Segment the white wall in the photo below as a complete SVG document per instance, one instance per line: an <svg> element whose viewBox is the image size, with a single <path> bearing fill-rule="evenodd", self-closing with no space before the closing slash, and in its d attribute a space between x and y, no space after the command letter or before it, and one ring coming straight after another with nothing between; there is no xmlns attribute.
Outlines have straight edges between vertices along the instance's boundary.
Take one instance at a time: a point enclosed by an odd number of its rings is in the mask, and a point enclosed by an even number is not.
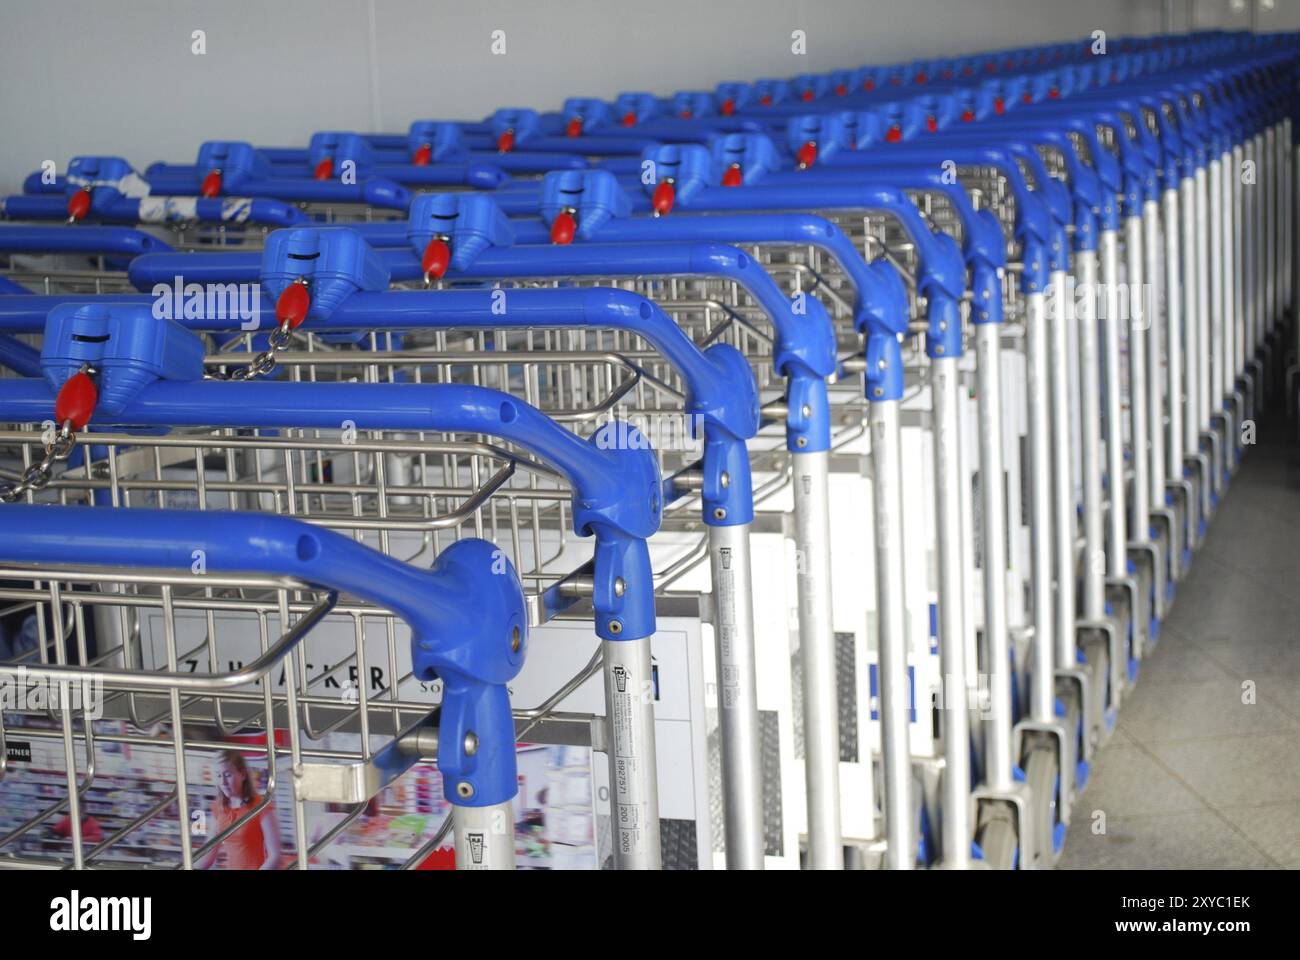
<svg viewBox="0 0 1300 960"><path fill-rule="evenodd" d="M0 0L0 196L18 190L23 176L49 158L62 167L78 153L121 154L141 168L154 160L191 161L202 139L245 139L261 145L303 145L313 130L401 131L416 118L479 118L501 105L557 108L568 94L604 96L640 89L662 94L731 80L814 71L1079 37L1101 28L1112 34L1152 32L1160 28L1160 0L658 0L242 0ZM791 55L793 29L807 32L807 56ZM506 31L506 56L491 55L491 32ZM206 31L206 55L191 54L191 32Z"/></svg>
<svg viewBox="0 0 1300 960"><path fill-rule="evenodd" d="M1251 8L1253 3L1255 11L1255 29L1260 32L1300 30L1300 0L1178 0L1178 4L1191 3L1197 29L1247 30L1251 28Z"/></svg>

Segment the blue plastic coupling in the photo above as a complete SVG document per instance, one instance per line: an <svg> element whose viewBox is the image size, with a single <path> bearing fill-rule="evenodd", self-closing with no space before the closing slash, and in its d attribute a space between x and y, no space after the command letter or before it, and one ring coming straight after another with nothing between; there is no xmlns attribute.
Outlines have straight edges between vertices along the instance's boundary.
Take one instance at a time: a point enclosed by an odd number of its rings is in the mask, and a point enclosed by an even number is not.
<svg viewBox="0 0 1300 960"><path fill-rule="evenodd" d="M597 635L604 640L635 640L653 635L655 628L655 613L653 572L646 540L659 528L664 503L663 486L656 458L646 437L633 425L617 420L604 423L588 440L589 444L612 455L614 482L604 485L603 491L575 492L573 527L580 536L595 535L593 608Z"/></svg>
<svg viewBox="0 0 1300 960"><path fill-rule="evenodd" d="M710 144L710 152L713 163L713 184L729 185L727 175L730 170L738 171L740 183L749 187L759 183L767 173L780 170L783 164L776 147L770 138L764 134L750 133L731 133L714 137Z"/></svg>
<svg viewBox="0 0 1300 960"><path fill-rule="evenodd" d="M830 414L826 380L838 371L834 326L823 304L813 295L800 291L789 305L790 317L773 317L777 335L774 353L774 368L787 379L786 443L790 452L812 452L830 449ZM742 254L742 268L751 262Z"/></svg>
<svg viewBox="0 0 1300 960"><path fill-rule="evenodd" d="M675 204L687 208L700 190L712 185L712 158L708 148L699 144L666 144L647 147L642 153L641 181L645 194L652 198L661 183L672 182Z"/></svg>
<svg viewBox="0 0 1300 960"><path fill-rule="evenodd" d="M429 147L429 162L442 163L449 162L454 158L460 158L470 151L459 125L453 122L426 120L416 120L408 128L408 150L413 160L423 147Z"/></svg>
<svg viewBox="0 0 1300 960"><path fill-rule="evenodd" d="M539 201L539 209L542 217L550 227L562 213L567 213L575 219L577 236L586 242L595 239L600 228L612 219L626 218L631 214L632 206L631 200L614 174L606 170L564 170L547 173L542 180Z"/></svg>
<svg viewBox="0 0 1300 960"><path fill-rule="evenodd" d="M1079 253L1096 252L1099 248L1098 216L1090 209L1075 204L1074 231L1072 241L1073 252Z"/></svg>
<svg viewBox="0 0 1300 960"><path fill-rule="evenodd" d="M593 132L610 125L611 121L610 109L607 103L596 98L574 97L565 100L560 111L563 119L567 124L575 120L580 121L579 132Z"/></svg>
<svg viewBox="0 0 1300 960"><path fill-rule="evenodd" d="M448 244L450 257L448 263L456 271L466 271L481 253L490 248L512 246L515 239L515 232L510 220L491 196L468 192L419 194L413 201L408 216L407 237L416 256L422 260L431 242L438 238Z"/></svg>
<svg viewBox="0 0 1300 960"><path fill-rule="evenodd" d="M379 254L369 246L361 235L346 227L302 227L276 231L270 234L263 252L260 279L273 301L290 285L301 279L307 282L312 296L306 319L324 321L350 296L359 291L382 291L388 288L391 274Z"/></svg>
<svg viewBox="0 0 1300 960"><path fill-rule="evenodd" d="M1054 223L1050 232L1050 238L1047 249L1048 268L1050 273L1067 272L1070 268L1070 245L1068 233L1063 223Z"/></svg>
<svg viewBox="0 0 1300 960"><path fill-rule="evenodd" d="M712 526L733 526L751 522L753 518L752 478L746 441L757 433L760 422L759 393L750 364L741 352L729 344L715 343L703 352L718 374L705 389L696 387L687 405L692 435L698 439L703 434L704 448L701 466L703 471L702 503L705 523Z"/></svg>
<svg viewBox="0 0 1300 960"><path fill-rule="evenodd" d="M219 171L221 175L222 190L227 193L238 190L242 184L265 181L275 176L272 164L268 157L249 143L240 141L207 141L201 145L196 158L195 169L197 177L201 178L210 172Z"/></svg>
<svg viewBox="0 0 1300 960"><path fill-rule="evenodd" d="M175 320L158 315L158 308L140 304L69 303L56 306L48 313L41 352L41 372L56 395L66 381L87 365L97 372L96 412L112 416L121 412L148 385L158 380L194 380L203 378L205 348L201 337Z"/></svg>
<svg viewBox="0 0 1300 960"><path fill-rule="evenodd" d="M855 327L865 335L865 393L869 401L878 402L901 399L903 390L903 365L899 337L907 332L910 316L906 289L897 270L885 260L878 260L869 265L870 288L862 296L862 310L855 319Z"/></svg>
<svg viewBox="0 0 1300 960"><path fill-rule="evenodd" d="M866 340L866 366L865 375L867 399L872 402L897 401L903 397L904 376L901 345L897 335L890 333L868 333Z"/></svg>
<svg viewBox="0 0 1300 960"><path fill-rule="evenodd" d="M83 189L90 193L91 211L102 216L114 209L124 200L132 200L149 193L149 185L134 171L129 162L120 157L102 156L79 156L70 161L65 179L65 193L69 196Z"/></svg>
<svg viewBox="0 0 1300 960"><path fill-rule="evenodd" d="M449 803L470 806L486 806L510 800L517 790L514 726L507 686L523 667L529 635L525 600L513 565L498 546L485 540L469 539L454 543L439 555L430 572L462 599L467 610L494 611L492 617L465 617L470 628L438 638L412 638L413 674L424 682L439 677L444 684L439 721L438 761Z"/></svg>
<svg viewBox="0 0 1300 960"><path fill-rule="evenodd" d="M536 110L525 108L500 108L487 119L487 124L495 141L500 145L503 134L510 134L512 144L519 145L540 132L540 117Z"/></svg>
<svg viewBox="0 0 1300 960"><path fill-rule="evenodd" d="M1050 267L1049 248L1050 244L1040 237L1031 235L1022 238L1023 269L1020 282L1022 291L1025 295L1045 293L1049 285Z"/></svg>
<svg viewBox="0 0 1300 960"><path fill-rule="evenodd" d="M308 164L314 169L325 160L332 161L332 170L339 170L345 162L353 163L356 174L363 174L375 164L374 151L366 140L356 133L343 131L324 131L313 134L308 144Z"/></svg>
<svg viewBox="0 0 1300 960"><path fill-rule="evenodd" d="M1002 294L1002 278L998 269L988 264L978 263L973 266L971 273L971 282L973 299L970 312L972 323L977 325L1001 323L1004 318Z"/></svg>
<svg viewBox="0 0 1300 960"><path fill-rule="evenodd" d="M827 383L825 377L814 373L799 364L795 369L787 374L786 446L790 452L809 453L829 450L831 441L831 422Z"/></svg>

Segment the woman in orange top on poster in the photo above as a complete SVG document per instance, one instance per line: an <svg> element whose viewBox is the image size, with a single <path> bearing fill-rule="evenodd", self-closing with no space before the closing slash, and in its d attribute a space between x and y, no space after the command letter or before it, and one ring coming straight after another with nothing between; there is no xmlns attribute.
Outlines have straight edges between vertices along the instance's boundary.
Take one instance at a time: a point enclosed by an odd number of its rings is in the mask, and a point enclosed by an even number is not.
<svg viewBox="0 0 1300 960"><path fill-rule="evenodd" d="M226 851L225 868L236 870L278 870L281 858L279 832L272 804L265 808L227 837L199 862L198 869L209 869L214 865L220 852ZM228 750L219 753L214 771L219 793L212 807L212 817L215 822L214 835L223 831L261 801L261 796L256 793L252 777L241 752Z"/></svg>

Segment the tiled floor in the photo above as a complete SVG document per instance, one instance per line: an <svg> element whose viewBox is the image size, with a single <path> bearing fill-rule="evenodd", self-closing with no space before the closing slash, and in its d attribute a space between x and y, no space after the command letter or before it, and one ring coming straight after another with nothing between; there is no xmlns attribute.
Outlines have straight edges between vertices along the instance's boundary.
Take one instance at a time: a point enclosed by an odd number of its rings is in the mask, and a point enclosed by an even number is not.
<svg viewBox="0 0 1300 960"><path fill-rule="evenodd" d="M1125 697L1115 733L1096 758L1090 783L1076 807L1061 867L1079 869L1170 868L1300 868L1300 459L1290 427L1279 418L1260 424L1259 440L1237 474L1163 626L1159 646L1144 663L1136 688Z"/></svg>

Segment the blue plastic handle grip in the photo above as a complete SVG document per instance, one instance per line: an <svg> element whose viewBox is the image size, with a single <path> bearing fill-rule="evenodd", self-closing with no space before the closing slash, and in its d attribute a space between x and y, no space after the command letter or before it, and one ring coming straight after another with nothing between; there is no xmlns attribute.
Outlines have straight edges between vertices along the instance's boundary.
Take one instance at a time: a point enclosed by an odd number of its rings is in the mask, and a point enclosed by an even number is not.
<svg viewBox="0 0 1300 960"><path fill-rule="evenodd" d="M782 187L704 188L692 200L691 209L724 212L763 210L808 210L859 209L883 211L894 215L917 248L920 258L929 264L937 282L942 276L945 289L958 295L964 290L963 269L959 252L945 244L943 236L931 232L914 204L901 189L852 183ZM952 262L952 253L957 253L956 262Z"/></svg>
<svg viewBox="0 0 1300 960"><path fill-rule="evenodd" d="M159 381L148 385L114 419L116 423L149 426L222 426L238 428L340 429L349 420L360 430L401 430L480 434L508 440L532 452L560 471L584 500L603 503L620 498L614 495L622 481L619 450L605 450L578 437L533 407L505 393L481 387L453 384L405 384L295 383L276 381ZM49 417L54 396L44 381L0 381L0 408L11 422L39 422ZM657 528L657 519L643 510L626 532L634 537L649 537ZM577 529L580 535L590 534L589 529Z"/></svg>
<svg viewBox="0 0 1300 960"><path fill-rule="evenodd" d="M365 203L374 207L406 211L411 197L410 191L396 182L375 177L358 177L357 183L344 183L340 179L320 180L287 177L263 179L240 179L237 189L239 196L297 202ZM192 177L162 175L150 179L151 194L193 195L197 193L197 185Z"/></svg>
<svg viewBox="0 0 1300 960"><path fill-rule="evenodd" d="M261 252L236 250L220 253L171 253L149 254L135 258L128 266L128 278L135 289L142 292L151 291L159 284L172 285L179 276L185 284L252 283L259 279L262 259Z"/></svg>
<svg viewBox="0 0 1300 960"><path fill-rule="evenodd" d="M644 136L621 136L586 135L575 138L556 136L534 136L517 140L513 152L535 152L589 156L639 155L645 147L657 141ZM495 137L491 135L469 134L465 138L468 145L475 150L487 151L495 147Z"/></svg>
<svg viewBox="0 0 1300 960"><path fill-rule="evenodd" d="M619 329L637 333L658 350L681 376L687 388L692 409L741 441L755 435L758 427L758 395L752 372L741 354L729 345L717 344L702 352L684 331L654 302L631 292L601 288L416 291L388 293L358 293L350 296L327 321L346 329L430 327L468 329L532 328ZM493 309L503 302L504 309Z"/></svg>
<svg viewBox="0 0 1300 960"><path fill-rule="evenodd" d="M69 565L114 565L189 572L195 563L194 551L202 550L208 572L285 576L358 597L398 613L411 627L417 638L434 638L450 623L471 632L473 620L482 615L496 620L502 611L489 608L473 609L457 589L450 589L427 572L335 532L287 517L256 513L69 506L11 504L3 508L6 536L0 540L0 560L9 563L39 563ZM523 629L527 621L516 577L514 603L507 605L506 614ZM512 678L514 673L493 678L500 683Z"/></svg>
<svg viewBox="0 0 1300 960"><path fill-rule="evenodd" d="M658 530L662 509L662 487L657 462L646 441L632 428L614 421L586 442L523 401L489 388L452 384L378 384L204 381L158 381L145 386L113 419L113 423L142 427L210 426L259 429L291 428L337 430L350 421L359 430L433 431L498 437L515 444L559 470L573 489L573 527L580 536L595 535L598 554L617 555L604 567L609 581L595 599L598 634L607 639L636 639L654 633L652 577L645 540ZM37 424L52 417L54 393L44 380L0 379L0 420ZM624 594L614 591L613 578L619 575L652 588L645 592L630 586ZM611 620L620 620L620 629L609 630Z"/></svg>
<svg viewBox="0 0 1300 960"><path fill-rule="evenodd" d="M975 301L972 316L973 323L998 322L1001 280L997 273L1006 264L1005 241L1000 224L991 212L976 211L963 185L946 182L943 163L975 161L1002 170L1015 195L1015 233L1024 250L1025 269L1020 278L1026 292L1040 292L1046 287L1049 265L1045 252L1052 225L1045 206L1028 188L1014 157L1000 149L980 149L931 147L909 153L918 161L917 166L838 166L806 174L778 174L773 177L785 183L808 177L810 182L825 183L878 182L885 185L927 190L945 195L962 222L965 259L982 284L974 289ZM930 268L923 262L921 284L931 287ZM960 348L960 343L946 342L944 354ZM942 332L936 329L931 335L943 338Z"/></svg>
<svg viewBox="0 0 1300 960"><path fill-rule="evenodd" d="M613 244L590 244L487 248L465 269L448 275L469 278L594 276L599 277L624 277L668 275L725 277L736 282L757 301L775 327L780 341L777 356L798 357L821 376L829 376L835 370L833 332L820 302L805 315L794 314L791 301L764 270L747 255L733 247L715 243ZM394 275L395 279L413 279L419 276L419 264L412 255Z"/></svg>
<svg viewBox="0 0 1300 960"><path fill-rule="evenodd" d="M495 168L508 174L539 174L558 169L581 169L588 165L584 157L565 153L513 152L504 154L494 151L481 150L456 153L454 161L466 168L458 180L443 181L491 189L494 185L489 180L501 180L493 174L482 172L484 168ZM305 178L311 174L311 152L306 148L258 148L270 160L277 176ZM383 171L382 166L411 167L411 153L405 137L398 137L398 146L375 149L374 158L378 166L365 169L366 175L387 177L401 183L421 182ZM196 183L201 176L196 165L179 165L155 163L146 170L146 177L156 174L189 176Z"/></svg>
<svg viewBox="0 0 1300 960"><path fill-rule="evenodd" d="M302 211L279 200L260 197L248 198L198 198L194 205L194 219L200 222L220 223L243 222L276 226L290 226L302 223L308 219ZM0 213L13 219L62 221L67 219L67 201L65 197L43 196L11 196L0 200ZM94 222L135 225L143 222L140 214L141 200L131 198L118 198L104 205L94 201L86 219Z"/></svg>
<svg viewBox="0 0 1300 960"><path fill-rule="evenodd" d="M85 303L88 298L84 295L40 295L25 293L0 294L0 332L14 334L43 332L49 312L56 307L68 303ZM124 303L151 306L154 298L144 295L133 294L129 295L102 295L91 299L98 303Z"/></svg>
<svg viewBox="0 0 1300 960"><path fill-rule="evenodd" d="M758 428L756 387L742 358L723 356L731 350L717 345L704 354L655 303L632 294L607 290L452 291L386 295L358 300L351 296L330 317L331 323L357 323L356 329L382 328L394 323L467 328L585 327L635 330L657 348L684 377L690 411L705 417L705 423L742 440L753 436ZM452 278L486 277L698 275L725 276L737 281L766 309L777 331L777 371L790 376L802 369L822 380L836 371L834 331L820 303L808 297L801 312L743 252L717 244L628 244L489 248L478 254L467 270L453 271ZM177 255L150 258L132 266L132 280L141 288L172 281L184 271L183 282L228 282L254 279L252 254L201 256ZM420 277L420 262L410 252L386 251L386 264L394 280ZM498 298L507 298L509 309L498 309Z"/></svg>
<svg viewBox="0 0 1300 960"><path fill-rule="evenodd" d="M120 227L80 226L75 229L59 227L4 226L0 230L0 252L37 254L44 253L77 253L136 256L141 254L171 251L172 247L167 243L141 231Z"/></svg>
<svg viewBox="0 0 1300 960"><path fill-rule="evenodd" d="M594 242L615 244L693 242L774 245L811 246L829 255L848 278L856 293L855 315L862 319L873 312L872 295L877 279L851 239L834 224L822 217L799 213L726 215L694 215L682 213L660 218L614 218L601 225L593 238ZM518 219L513 221L516 245L544 245L550 243L549 229L542 220ZM890 320L897 333L905 332L905 318L902 325Z"/></svg>
<svg viewBox="0 0 1300 960"><path fill-rule="evenodd" d="M1155 169L1159 163L1158 150L1154 159L1148 152L1148 146L1143 140L1143 133L1149 137L1145 123L1135 122L1132 129L1140 132L1136 141L1127 135L1125 123L1119 112L1122 108L1116 103L1072 102L1070 104L1044 110L1044 119L1068 116L1072 122L1079 119L1106 123L1119 132L1116 142L1119 150L1123 189L1126 206L1131 208L1136 204L1140 210L1143 197L1155 190Z"/></svg>
<svg viewBox="0 0 1300 960"><path fill-rule="evenodd" d="M502 166L486 163L413 165L408 162L374 164L366 169L366 176L389 180L403 185L423 187L436 186L463 186L480 190L494 190L508 182L510 178Z"/></svg>
<svg viewBox="0 0 1300 960"><path fill-rule="evenodd" d="M13 371L27 377L40 377L42 373L40 351L7 335L0 335L0 364Z"/></svg>
<svg viewBox="0 0 1300 960"><path fill-rule="evenodd" d="M410 626L413 673L425 681L439 676L447 682L442 707L439 761L445 777L474 785L472 804L487 805L507 800L516 792L513 725L505 685L517 675L523 663L528 621L524 594L512 565L491 542L464 539L443 552L429 571L404 563L343 535L290 518L264 514L12 504L2 510L5 534L0 540L0 563L123 566L190 573L198 555L211 574L259 574L290 577L338 593L346 593L390 610ZM481 748L472 756L454 748L464 742L465 729L474 729ZM452 750L440 749L447 733L452 733ZM448 799L464 802L448 790Z"/></svg>

